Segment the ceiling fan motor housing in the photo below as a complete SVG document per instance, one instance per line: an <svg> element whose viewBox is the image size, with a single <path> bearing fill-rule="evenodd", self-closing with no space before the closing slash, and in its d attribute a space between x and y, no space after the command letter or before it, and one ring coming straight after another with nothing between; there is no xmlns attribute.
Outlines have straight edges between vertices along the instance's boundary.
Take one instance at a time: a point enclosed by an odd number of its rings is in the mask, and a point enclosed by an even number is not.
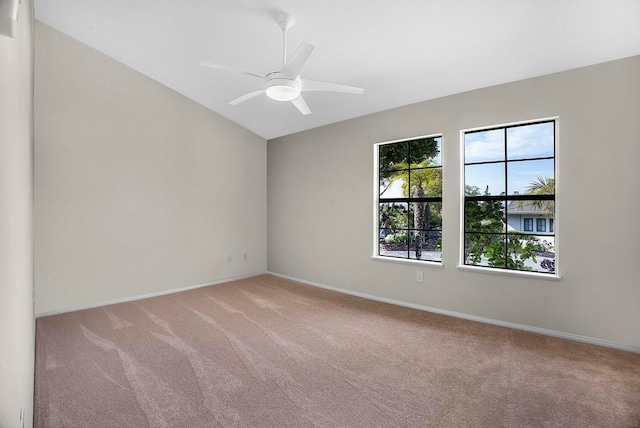
<svg viewBox="0 0 640 428"><path fill-rule="evenodd" d="M278 101L290 101L298 97L301 91L301 82L299 77L292 79L286 74L279 72L275 72L269 74L265 83L265 91L268 97Z"/></svg>

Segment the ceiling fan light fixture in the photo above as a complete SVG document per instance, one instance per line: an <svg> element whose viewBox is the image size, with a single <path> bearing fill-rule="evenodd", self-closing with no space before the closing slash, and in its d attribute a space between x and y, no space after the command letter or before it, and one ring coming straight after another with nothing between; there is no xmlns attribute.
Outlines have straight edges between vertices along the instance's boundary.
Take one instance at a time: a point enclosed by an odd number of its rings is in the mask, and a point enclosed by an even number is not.
<svg viewBox="0 0 640 428"><path fill-rule="evenodd" d="M257 78L264 79L263 89L250 92L231 101L227 104L235 106L265 93L271 99L282 102L291 102L304 116L312 113L301 94L304 84L304 91L329 92L338 92L356 94L362 94L365 89L344 85L306 79L302 80L299 74L315 48L310 44L302 42L287 61L286 32L294 25L294 18L286 13L282 13L277 16L277 21L283 32L282 67L280 71L274 71L264 75L239 68L225 65L206 62L200 64L211 68L233 72Z"/></svg>
<svg viewBox="0 0 640 428"><path fill-rule="evenodd" d="M296 99L300 95L301 89L300 83L296 81L287 79L272 79L266 82L265 89L266 95L270 98L279 101L290 101Z"/></svg>

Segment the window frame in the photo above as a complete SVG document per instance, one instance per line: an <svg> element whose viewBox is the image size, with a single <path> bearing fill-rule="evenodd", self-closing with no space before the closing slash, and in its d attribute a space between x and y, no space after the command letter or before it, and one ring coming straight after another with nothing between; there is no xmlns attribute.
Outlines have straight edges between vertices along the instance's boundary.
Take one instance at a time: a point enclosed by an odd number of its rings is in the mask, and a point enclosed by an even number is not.
<svg viewBox="0 0 640 428"><path fill-rule="evenodd" d="M560 239L558 231L558 223L560 208L559 198L560 192L560 181L559 176L560 154L558 149L560 130L560 122L558 116L544 118L469 128L460 130L460 148L459 165L460 187L459 196L460 200L459 207L460 220L458 269L482 273L504 275L520 277L534 277L547 280L560 280ZM553 196L554 206L554 232L546 232L545 236L554 235L554 259L555 265L554 272L532 271L512 269L505 267L497 267L466 264L465 255L465 197L465 135L472 132L496 130L509 128L522 126L539 124L552 121L554 125L554 143L553 148L555 191ZM507 198L503 196L496 196L492 198L510 200L519 199L526 200L539 198L529 198L533 195L516 195L515 199L511 196ZM515 161L522 161L543 159L547 157L533 158L519 159ZM505 212L505 237L508 237L507 217ZM506 155L504 161L506 163L511 162ZM533 230L530 235L538 235ZM507 139L504 143L506 151ZM508 192L506 184L504 192ZM476 162L468 162L473 165Z"/></svg>
<svg viewBox="0 0 640 428"><path fill-rule="evenodd" d="M442 189L440 197L431 197L417 198L410 195L406 198L390 198L388 199L380 198L380 179L381 171L379 162L380 160L380 146L402 143L409 143L413 141L432 138L440 138L440 165L426 168L439 168L442 172L444 171L443 150L443 142L444 138L442 132L382 142L374 143L373 148L374 155L373 164L374 173L373 188L374 193L373 202L373 254L372 259L400 263L443 268L442 256L444 256L442 250L440 260L430 260L410 258L410 243L408 247L407 257L398 257L380 254L380 233L382 229L380 227L380 203L405 203L410 204L418 199L428 203L439 203L441 207L441 213L443 208L443 200ZM441 224L440 229L435 229L425 230L425 232L432 232L436 231L442 234L443 228ZM414 230L414 228L408 227L407 231ZM410 236L408 233L408 238L410 242Z"/></svg>
<svg viewBox="0 0 640 428"><path fill-rule="evenodd" d="M536 232L540 232L547 233L547 229L546 224L547 224L547 220L544 216L543 218L536 218ZM542 225L542 229L541 227Z"/></svg>

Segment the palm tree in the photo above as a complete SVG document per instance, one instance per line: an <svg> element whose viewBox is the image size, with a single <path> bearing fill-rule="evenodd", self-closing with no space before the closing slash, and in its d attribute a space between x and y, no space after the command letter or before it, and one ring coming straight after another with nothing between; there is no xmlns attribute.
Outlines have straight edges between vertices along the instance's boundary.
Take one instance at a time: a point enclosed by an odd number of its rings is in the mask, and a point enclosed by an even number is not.
<svg viewBox="0 0 640 428"><path fill-rule="evenodd" d="M555 179L553 178L538 176L536 180L530 183L526 188L527 194L534 195L555 195ZM535 206L546 213L553 214L555 210L555 203L551 200L540 200L532 202Z"/></svg>
<svg viewBox="0 0 640 428"><path fill-rule="evenodd" d="M414 197L419 198L433 196L441 196L442 182L442 168L431 168L435 166L430 158L419 163L415 163L410 165L411 170L406 163L397 165L400 170L392 174L388 178L390 183L396 180L402 180L403 193L405 197ZM414 249L416 254L416 258L420 260L423 242L425 238L425 230L431 229L431 208L429 203L425 202L413 202L414 229L417 229L414 235Z"/></svg>

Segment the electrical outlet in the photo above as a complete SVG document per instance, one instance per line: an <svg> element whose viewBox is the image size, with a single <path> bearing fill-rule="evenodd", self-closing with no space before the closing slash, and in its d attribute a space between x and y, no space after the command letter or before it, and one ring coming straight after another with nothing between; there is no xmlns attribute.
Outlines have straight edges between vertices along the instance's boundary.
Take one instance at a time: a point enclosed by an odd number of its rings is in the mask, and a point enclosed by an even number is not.
<svg viewBox="0 0 640 428"><path fill-rule="evenodd" d="M244 252L243 255L243 260L246 261L248 260L248 252Z"/></svg>
<svg viewBox="0 0 640 428"><path fill-rule="evenodd" d="M232 261L232 255L228 255L227 258L227 262L231 263Z"/></svg>
<svg viewBox="0 0 640 428"><path fill-rule="evenodd" d="M416 282L419 283L423 283L424 281L424 276L423 271L417 271L416 274Z"/></svg>

